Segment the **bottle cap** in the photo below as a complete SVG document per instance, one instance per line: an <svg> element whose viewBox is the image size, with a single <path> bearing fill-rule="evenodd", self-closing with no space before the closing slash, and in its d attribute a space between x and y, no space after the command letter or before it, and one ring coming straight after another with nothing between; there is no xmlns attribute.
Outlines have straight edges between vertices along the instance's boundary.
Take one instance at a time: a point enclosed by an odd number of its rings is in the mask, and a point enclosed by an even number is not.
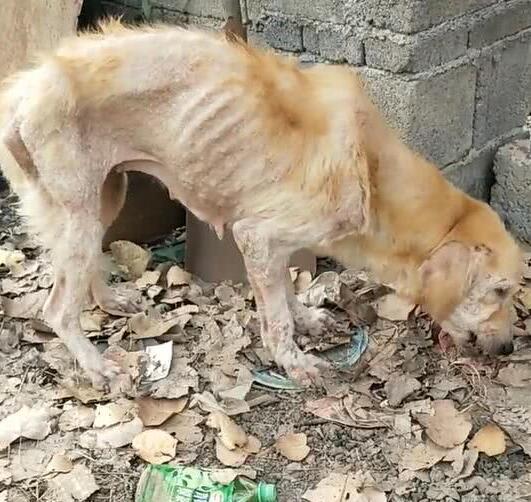
<svg viewBox="0 0 531 502"><path fill-rule="evenodd" d="M277 502L277 492L275 484L269 484L260 482L258 486L258 502Z"/></svg>

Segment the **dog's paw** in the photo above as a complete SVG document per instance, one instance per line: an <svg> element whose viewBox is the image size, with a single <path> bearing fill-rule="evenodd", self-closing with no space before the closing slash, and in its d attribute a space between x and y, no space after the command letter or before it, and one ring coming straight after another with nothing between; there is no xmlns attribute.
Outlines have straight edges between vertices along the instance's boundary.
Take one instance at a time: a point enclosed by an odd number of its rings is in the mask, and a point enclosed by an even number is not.
<svg viewBox="0 0 531 502"><path fill-rule="evenodd" d="M102 390L108 392L113 391L124 390L122 382L127 375L124 374L122 369L115 362L100 356L97 360L91 360L89 364L85 365L85 372L90 379L94 388L98 390Z"/></svg>
<svg viewBox="0 0 531 502"><path fill-rule="evenodd" d="M277 352L276 363L285 370L289 377L301 384L305 386L320 385L321 381L321 372L326 369L330 369L330 365L318 357L305 353L294 344L285 347L279 346Z"/></svg>
<svg viewBox="0 0 531 502"><path fill-rule="evenodd" d="M294 316L294 320L296 328L299 333L317 337L325 334L334 328L336 321L329 311L323 308L311 307L304 307L304 309L300 309Z"/></svg>

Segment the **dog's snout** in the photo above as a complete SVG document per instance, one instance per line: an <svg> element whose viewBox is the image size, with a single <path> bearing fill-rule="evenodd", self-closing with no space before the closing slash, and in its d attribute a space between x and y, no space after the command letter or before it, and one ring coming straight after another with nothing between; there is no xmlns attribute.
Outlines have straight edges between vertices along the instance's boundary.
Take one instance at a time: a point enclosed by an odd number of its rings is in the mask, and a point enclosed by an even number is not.
<svg viewBox="0 0 531 502"><path fill-rule="evenodd" d="M514 349L514 345L512 341L502 344L500 352L503 355L509 355L513 353Z"/></svg>

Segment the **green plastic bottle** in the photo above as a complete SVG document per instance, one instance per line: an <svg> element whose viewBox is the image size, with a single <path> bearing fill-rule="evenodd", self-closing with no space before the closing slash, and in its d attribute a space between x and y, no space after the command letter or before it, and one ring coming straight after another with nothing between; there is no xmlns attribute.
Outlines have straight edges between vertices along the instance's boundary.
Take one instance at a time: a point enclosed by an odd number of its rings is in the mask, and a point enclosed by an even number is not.
<svg viewBox="0 0 531 502"><path fill-rule="evenodd" d="M190 467L172 467L164 465L150 465L144 471L139 481L135 497L135 502L277 502L277 494L275 485L260 482L256 483L244 477L238 477L229 484L222 484L213 480L208 471Z"/></svg>

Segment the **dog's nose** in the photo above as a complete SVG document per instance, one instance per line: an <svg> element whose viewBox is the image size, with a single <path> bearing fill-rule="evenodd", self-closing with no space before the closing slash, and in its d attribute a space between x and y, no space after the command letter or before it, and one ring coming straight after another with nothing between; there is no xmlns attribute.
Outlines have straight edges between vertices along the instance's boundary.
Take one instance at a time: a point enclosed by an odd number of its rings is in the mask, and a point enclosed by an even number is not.
<svg viewBox="0 0 531 502"><path fill-rule="evenodd" d="M514 345L512 341L504 344L501 348L501 354L504 355L509 355L513 353L514 349Z"/></svg>

